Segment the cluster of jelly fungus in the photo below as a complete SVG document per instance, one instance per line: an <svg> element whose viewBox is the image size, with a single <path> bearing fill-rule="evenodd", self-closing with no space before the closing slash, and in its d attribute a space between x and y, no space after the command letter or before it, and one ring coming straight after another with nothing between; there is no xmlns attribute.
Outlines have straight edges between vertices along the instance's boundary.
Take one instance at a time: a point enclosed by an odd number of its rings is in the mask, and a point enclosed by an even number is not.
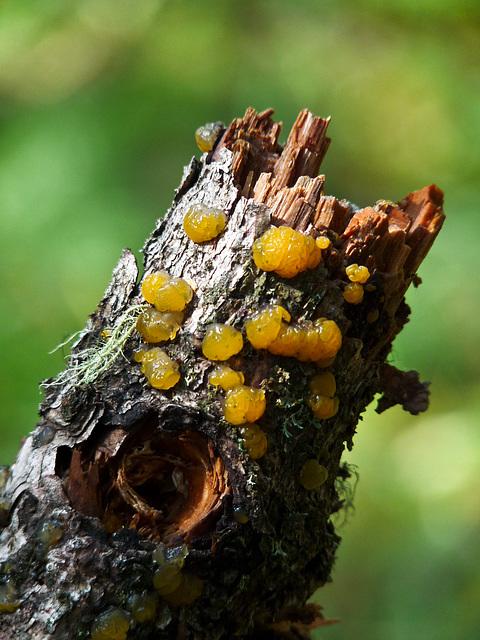
<svg viewBox="0 0 480 640"><path fill-rule="evenodd" d="M315 416L320 419L327 419L332 417L337 413L339 405L338 398L335 396L336 386L335 378L331 372L328 371L323 373L314 375L310 381L309 387L310 392L306 398L306 402Z"/></svg>
<svg viewBox="0 0 480 640"><path fill-rule="evenodd" d="M276 339L284 322L290 322L291 318L289 312L280 305L276 304L271 304L253 314L250 318L245 321L246 334L249 341L255 349L267 349L270 344Z"/></svg>
<svg viewBox="0 0 480 640"><path fill-rule="evenodd" d="M203 204L195 204L188 209L183 220L183 228L187 236L195 243L201 243L209 241L217 237L225 228L227 221L227 216L223 210L216 208L210 208Z"/></svg>
<svg viewBox="0 0 480 640"><path fill-rule="evenodd" d="M142 350L137 351L134 356L135 361L142 363L142 371L151 385L155 388L163 390L169 389L176 385L180 379L179 367L178 363L172 360L164 351L157 347L155 347L146 351Z"/></svg>
<svg viewBox="0 0 480 640"><path fill-rule="evenodd" d="M142 294L145 300L150 304L154 304L157 291L164 284L172 278L166 271L159 271L148 275L143 280L141 287Z"/></svg>
<svg viewBox="0 0 480 640"><path fill-rule="evenodd" d="M346 268L346 274L350 281L344 288L344 290L342 294L346 302L353 304L359 304L363 298L364 293L363 284L367 281L370 276L370 273L367 267L359 265L355 263Z"/></svg>
<svg viewBox="0 0 480 640"><path fill-rule="evenodd" d="M183 320L183 312L179 311L162 313L153 307L142 312L139 316L136 323L136 328L146 343L158 343L174 339L178 331Z"/></svg>
<svg viewBox="0 0 480 640"><path fill-rule="evenodd" d="M172 549L169 549L167 553L163 549L159 547L154 551L153 558L159 568L154 572L153 585L158 594L172 606L180 606L190 604L196 600L201 594L203 587L203 580L190 573L183 571L185 560L188 554L188 549L186 545Z"/></svg>
<svg viewBox="0 0 480 640"><path fill-rule="evenodd" d="M273 271L283 278L291 278L304 271L315 267L322 261L322 248L328 247L329 243L328 239L323 237L316 239L298 232L287 226L273 227L266 231L263 236L255 241L252 248L254 262L262 271Z"/></svg>
<svg viewBox="0 0 480 640"><path fill-rule="evenodd" d="M20 606L20 602L17 599L17 592L15 586L11 580L7 580L0 585L0 613L12 613Z"/></svg>
<svg viewBox="0 0 480 640"><path fill-rule="evenodd" d="M262 429L256 424L252 423L241 425L240 430L240 436L243 448L248 452L249 456L253 459L259 459L265 454L268 444L266 435Z"/></svg>
<svg viewBox="0 0 480 640"><path fill-rule="evenodd" d="M48 548L53 545L60 541L63 536L64 532L64 527L56 520L47 520L42 524L38 533L38 539L42 545Z"/></svg>
<svg viewBox="0 0 480 640"><path fill-rule="evenodd" d="M208 123L198 128L195 134L195 139L199 149L203 152L208 152L212 150L223 128L223 124L220 122L216 122L212 123Z"/></svg>
<svg viewBox="0 0 480 640"><path fill-rule="evenodd" d="M249 518L245 510L241 507L238 507L234 509L234 511L233 516L236 522L240 524L246 524L249 520Z"/></svg>
<svg viewBox="0 0 480 640"><path fill-rule="evenodd" d="M141 593L133 593L128 599L126 605L128 611L137 622L142 623L154 620L156 616L157 604L157 600L154 594L146 590Z"/></svg>
<svg viewBox="0 0 480 640"><path fill-rule="evenodd" d="M193 296L193 289L187 281L181 278L173 278L165 271L159 271L148 275L144 279L141 286L142 294L147 302L154 305L157 310L161 312L176 312L183 311Z"/></svg>
<svg viewBox="0 0 480 640"><path fill-rule="evenodd" d="M305 489L310 490L314 489L324 484L328 477L328 470L315 459L309 459L304 464L300 472L298 480L299 482Z"/></svg>
<svg viewBox="0 0 480 640"><path fill-rule="evenodd" d="M301 323L283 324L276 338L267 348L272 354L293 357L301 361L319 362L319 366L327 366L324 362L330 362L336 355L342 344L342 334L335 321L324 318L320 318L311 323Z"/></svg>
<svg viewBox="0 0 480 640"><path fill-rule="evenodd" d="M202 344L202 350L205 357L211 360L219 361L223 361L240 352L243 347L243 339L242 334L230 325L215 323L211 323L207 328Z"/></svg>
<svg viewBox="0 0 480 640"><path fill-rule="evenodd" d="M126 640L130 624L130 617L126 612L121 609L112 607L98 616L93 623L90 636L91 640Z"/></svg>
<svg viewBox="0 0 480 640"><path fill-rule="evenodd" d="M223 364L217 364L213 370L209 375L209 383L215 386L220 386L225 392L236 387L244 384L244 376L242 372L234 370L228 366Z"/></svg>
<svg viewBox="0 0 480 640"><path fill-rule="evenodd" d="M227 391L224 403L224 416L226 421L234 425L241 425L247 423L252 423L259 419L265 411L266 405L265 392L262 390L243 385L241 385Z"/></svg>

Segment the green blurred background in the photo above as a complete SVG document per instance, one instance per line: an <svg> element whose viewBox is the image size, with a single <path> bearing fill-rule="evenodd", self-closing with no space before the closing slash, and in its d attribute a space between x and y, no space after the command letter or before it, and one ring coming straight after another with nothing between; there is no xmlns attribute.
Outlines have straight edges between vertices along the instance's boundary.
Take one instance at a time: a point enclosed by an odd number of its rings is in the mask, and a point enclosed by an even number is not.
<svg viewBox="0 0 480 640"><path fill-rule="evenodd" d="M478 346L480 342L480 280L476 274L480 217L480 8L477 0L438 1L434 0L229 1L135 0L4 0L0 5L0 374L0 464L11 464L23 436L34 427L39 400L38 382L63 368L62 352L48 353L69 335L82 328L103 294L122 249L127 246L137 253L159 217L168 209L184 165L197 153L193 131L208 120L228 121L243 114L249 104L259 110L272 106L285 127L283 142L299 110L306 107L318 115L333 117L329 132L333 141L324 164L327 192L364 206L382 198L395 200L434 181L446 192L447 223L420 272L424 284L408 294L413 318L395 344L391 360L397 367L418 369L432 384L431 409L415 419L395 407L379 417L370 409L359 427L354 450L345 457L360 470L354 510L341 530L343 538L332 582L317 594L327 616L342 618L341 624L316 631L315 638L374 640L456 640L480 637L480 395Z"/></svg>

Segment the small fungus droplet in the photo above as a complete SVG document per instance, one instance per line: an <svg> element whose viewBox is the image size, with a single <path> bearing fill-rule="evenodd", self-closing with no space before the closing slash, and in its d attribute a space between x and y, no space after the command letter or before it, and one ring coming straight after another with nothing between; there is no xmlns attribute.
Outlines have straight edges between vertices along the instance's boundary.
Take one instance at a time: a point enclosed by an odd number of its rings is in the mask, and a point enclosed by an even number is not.
<svg viewBox="0 0 480 640"><path fill-rule="evenodd" d="M222 122L215 122L213 123L208 123L198 128L195 134L195 138L199 149L203 152L208 152L212 150L224 126Z"/></svg>
<svg viewBox="0 0 480 640"><path fill-rule="evenodd" d="M164 390L169 389L175 385L180 379L179 367L178 363L170 359L168 355L157 346L147 351L144 351L141 357L142 366L142 370L151 385L156 388Z"/></svg>
<svg viewBox="0 0 480 640"><path fill-rule="evenodd" d="M145 590L141 593L132 594L127 601L127 609L136 621L141 623L156 619L155 618L157 605L157 600L154 594Z"/></svg>
<svg viewBox="0 0 480 640"><path fill-rule="evenodd" d="M364 293L363 286L359 283L355 282L351 282L345 286L342 294L347 303L356 304L360 303L363 298Z"/></svg>
<svg viewBox="0 0 480 640"><path fill-rule="evenodd" d="M55 436L55 431L52 427L47 425L38 433L37 440L39 446L43 446L52 442Z"/></svg>
<svg viewBox="0 0 480 640"><path fill-rule="evenodd" d="M172 278L166 271L159 271L151 274L145 277L143 281L141 286L142 294L146 301L151 304L154 304L155 299L158 289L164 284Z"/></svg>
<svg viewBox="0 0 480 640"><path fill-rule="evenodd" d="M372 323L376 322L379 316L379 312L378 309L374 309L369 312L366 317L366 321L369 323Z"/></svg>
<svg viewBox="0 0 480 640"><path fill-rule="evenodd" d="M304 271L315 267L322 261L321 248L311 236L307 236L287 226L273 227L266 231L263 236L255 241L252 248L254 263L261 269L265 271L272 271L285 278L291 278Z"/></svg>
<svg viewBox="0 0 480 640"><path fill-rule="evenodd" d="M304 464L299 476L299 482L305 489L310 490L314 489L324 484L328 477L328 470L315 459L309 459Z"/></svg>
<svg viewBox="0 0 480 640"><path fill-rule="evenodd" d="M262 390L243 385L227 391L224 406L224 414L225 420L231 424L238 425L250 422L254 422L262 416L265 411L266 405L265 392Z"/></svg>
<svg viewBox="0 0 480 640"><path fill-rule="evenodd" d="M349 278L351 282L355 282L363 284L367 281L370 276L370 273L367 267L363 266L360 266L356 263L351 265L346 268L346 274L348 278Z"/></svg>
<svg viewBox="0 0 480 640"><path fill-rule="evenodd" d="M234 511L234 519L240 524L244 524L248 522L249 518L245 510L241 507L237 507Z"/></svg>
<svg viewBox="0 0 480 640"><path fill-rule="evenodd" d="M38 535L39 540L42 545L49 547L55 544L62 538L64 533L64 529L63 525L56 520L46 520L41 526Z"/></svg>
<svg viewBox="0 0 480 640"><path fill-rule="evenodd" d="M316 238L316 243L319 248L323 249L327 249L330 245L331 244L329 239L325 236L321 236Z"/></svg>
<svg viewBox="0 0 480 640"><path fill-rule="evenodd" d="M221 387L225 392L238 386L243 385L244 381L244 376L242 372L234 370L223 364L217 364L209 376L209 381L212 385Z"/></svg>
<svg viewBox="0 0 480 640"><path fill-rule="evenodd" d="M180 567L174 563L168 563L160 566L155 572L153 578L153 585L159 595L163 596L173 591L179 587L182 580Z"/></svg>
<svg viewBox="0 0 480 640"><path fill-rule="evenodd" d="M99 615L95 620L91 629L91 640L126 640L128 631L130 626L130 617L126 612L118 608L112 608Z"/></svg>
<svg viewBox="0 0 480 640"><path fill-rule="evenodd" d="M163 313L154 308L150 308L142 312L137 319L136 324L136 328L146 342L151 343L157 343L174 339L180 327L183 317L182 311Z"/></svg>
<svg viewBox="0 0 480 640"><path fill-rule="evenodd" d="M240 352L243 347L243 338L241 333L231 326L217 323L208 325L202 345L202 350L205 357L211 360L226 360L232 356Z"/></svg>
<svg viewBox="0 0 480 640"><path fill-rule="evenodd" d="M4 612L7 613L12 613L20 606L20 602L17 599L17 591L12 581L7 579L3 584L0 584L0 613Z"/></svg>
<svg viewBox="0 0 480 640"><path fill-rule="evenodd" d="M156 294L154 302L155 307L158 311L165 312L179 312L184 310L187 305L191 300L193 296L193 291L190 285L184 280L180 278L172 278L159 287Z"/></svg>
<svg viewBox="0 0 480 640"><path fill-rule="evenodd" d="M181 573L181 580L179 586L174 590L162 596L167 603L175 607L184 606L192 603L199 598L203 590L204 582L201 578L189 572Z"/></svg>
<svg viewBox="0 0 480 640"><path fill-rule="evenodd" d="M246 424L240 427L240 437L244 448L252 459L259 459L264 455L268 446L268 441L265 433L257 424L252 423Z"/></svg>
<svg viewBox="0 0 480 640"><path fill-rule="evenodd" d="M338 399L335 395L336 387L335 378L331 372L326 372L314 375L310 381L309 386L310 393L307 395L306 402L315 416L320 419L327 419L332 417L337 413L339 404Z"/></svg>
<svg viewBox="0 0 480 640"><path fill-rule="evenodd" d="M225 228L227 221L227 216L223 210L214 208L209 208L202 204L198 204L191 207L186 213L183 220L183 228L187 236L195 243L201 243L209 241L218 236Z"/></svg>
<svg viewBox="0 0 480 640"><path fill-rule="evenodd" d="M280 305L270 305L258 311L245 321L245 326L247 337L252 345L256 349L266 349L276 339L283 324L290 321L291 317L287 310Z"/></svg>

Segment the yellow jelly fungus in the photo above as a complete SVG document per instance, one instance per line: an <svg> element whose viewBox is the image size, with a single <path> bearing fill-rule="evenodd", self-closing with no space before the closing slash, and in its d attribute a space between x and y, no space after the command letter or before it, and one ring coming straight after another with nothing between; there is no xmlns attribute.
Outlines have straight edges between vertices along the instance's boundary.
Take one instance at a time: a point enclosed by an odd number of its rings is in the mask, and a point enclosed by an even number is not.
<svg viewBox="0 0 480 640"><path fill-rule="evenodd" d="M225 420L231 424L240 425L249 422L254 422L262 416L265 411L266 406L265 391L242 385L227 391L224 405L224 414Z"/></svg>
<svg viewBox="0 0 480 640"><path fill-rule="evenodd" d="M311 379L309 383L309 389L313 394L326 396L331 398L335 395L336 387L336 383L335 378L331 372L325 372L323 373L314 375Z"/></svg>
<svg viewBox="0 0 480 640"><path fill-rule="evenodd" d="M151 274L145 277L143 281L141 286L142 294L145 300L150 304L154 304L155 299L158 289L169 280L172 278L166 271L159 271Z"/></svg>
<svg viewBox="0 0 480 640"><path fill-rule="evenodd" d="M111 608L96 618L92 626L90 636L91 640L126 640L130 624L130 618L126 612L118 608Z"/></svg>
<svg viewBox="0 0 480 640"><path fill-rule="evenodd" d="M363 266L360 266L356 263L351 265L346 268L346 274L350 281L359 283L363 284L367 281L370 276L370 273L367 267Z"/></svg>
<svg viewBox="0 0 480 640"><path fill-rule="evenodd" d="M208 325L202 345L202 350L205 357L211 360L216 360L223 361L240 352L243 347L243 338L241 333L229 325L215 323Z"/></svg>
<svg viewBox="0 0 480 640"><path fill-rule="evenodd" d="M157 600L154 594L143 591L145 592L132 594L128 599L126 604L127 609L136 621L141 623L154 620L156 616Z"/></svg>
<svg viewBox="0 0 480 640"><path fill-rule="evenodd" d="M245 510L241 507L237 507L234 511L233 516L236 522L240 524L246 524L249 520L249 518Z"/></svg>
<svg viewBox="0 0 480 640"><path fill-rule="evenodd" d="M252 248L254 261L259 268L265 271L273 271L282 277L291 278L303 271L313 268L321 262L321 249L314 239L285 226L271 228L260 238L255 241Z"/></svg>
<svg viewBox="0 0 480 640"><path fill-rule="evenodd" d="M158 311L165 312L176 312L183 311L187 305L191 300L193 296L193 291L190 285L184 280L180 278L172 278L159 287L156 294L154 302L155 307Z"/></svg>
<svg viewBox="0 0 480 640"><path fill-rule="evenodd" d="M213 123L208 123L198 128L195 134L195 138L199 149L203 152L208 152L212 150L214 146L216 141L222 130L222 123L218 122Z"/></svg>
<svg viewBox="0 0 480 640"><path fill-rule="evenodd" d="M240 429L240 436L243 448L244 448L252 459L259 459L265 454L268 444L266 435L262 429L256 424L251 423L249 424L244 424Z"/></svg>
<svg viewBox="0 0 480 640"><path fill-rule="evenodd" d="M351 282L345 286L342 294L346 302L353 304L359 304L363 298L364 293L363 286L359 283L355 282Z"/></svg>
<svg viewBox="0 0 480 640"><path fill-rule="evenodd" d="M226 365L220 364L215 366L215 367L209 376L209 381L212 385L221 387L225 392L238 386L243 385L244 381L244 376L242 372L233 370Z"/></svg>
<svg viewBox="0 0 480 640"><path fill-rule="evenodd" d="M317 238L316 237L316 242L317 246L321 249L327 249L330 245L331 244L329 239L325 236L321 236Z"/></svg>
<svg viewBox="0 0 480 640"><path fill-rule="evenodd" d="M299 482L305 489L310 490L314 489L324 484L328 477L328 470L315 459L309 459L304 464L299 476Z"/></svg>
<svg viewBox="0 0 480 640"><path fill-rule="evenodd" d="M178 363L170 359L168 355L157 346L149 350L137 352L136 356L141 353L142 370L151 385L156 388L164 390L169 389L175 385L180 379L179 367Z"/></svg>
<svg viewBox="0 0 480 640"><path fill-rule="evenodd" d="M64 528L58 521L54 520L49 520L44 522L39 530L38 537L41 543L47 547L49 547L57 543L63 536L64 532Z"/></svg>
<svg viewBox="0 0 480 640"><path fill-rule="evenodd" d="M289 322L291 317L287 310L280 305L269 305L256 313L245 321L245 326L247 337L250 342L255 349L266 349L276 338L281 328L285 321Z"/></svg>
<svg viewBox="0 0 480 640"><path fill-rule="evenodd" d="M162 596L165 601L172 606L177 607L184 606L192 603L199 598L203 590L204 582L201 578L189 572L181 573L181 578L179 586L174 590Z"/></svg>
<svg viewBox="0 0 480 640"><path fill-rule="evenodd" d="M377 320L379 316L379 312L378 309L374 309L368 313L366 317L366 321L369 323L373 323Z"/></svg>
<svg viewBox="0 0 480 640"><path fill-rule="evenodd" d="M182 581L181 568L174 563L169 563L160 566L155 572L153 578L153 585L158 594L162 596L169 594L180 586Z"/></svg>
<svg viewBox="0 0 480 640"><path fill-rule="evenodd" d="M4 612L7 613L12 613L20 606L20 602L17 599L17 591L12 581L8 580L0 585L0 613Z"/></svg>
<svg viewBox="0 0 480 640"><path fill-rule="evenodd" d="M272 354L294 357L302 361L323 361L335 357L342 344L342 333L334 321L321 318L312 323L306 323L302 324L294 323L290 325L283 323L276 338L267 348Z"/></svg>
<svg viewBox="0 0 480 640"><path fill-rule="evenodd" d="M191 207L186 213L183 220L183 228L187 236L195 243L201 243L209 241L218 236L224 230L227 220L226 214L222 209L210 208L202 204L198 204Z"/></svg>
<svg viewBox="0 0 480 640"><path fill-rule="evenodd" d="M149 308L142 312L137 319L136 324L136 328L146 342L151 343L157 343L174 339L180 327L184 314L180 311L163 313L154 308Z"/></svg>
<svg viewBox="0 0 480 640"><path fill-rule="evenodd" d="M306 402L315 416L320 419L327 419L332 417L338 412L338 399L335 395L336 387L335 378L331 372L325 372L323 373L314 375L310 381L309 386L310 392L307 397Z"/></svg>

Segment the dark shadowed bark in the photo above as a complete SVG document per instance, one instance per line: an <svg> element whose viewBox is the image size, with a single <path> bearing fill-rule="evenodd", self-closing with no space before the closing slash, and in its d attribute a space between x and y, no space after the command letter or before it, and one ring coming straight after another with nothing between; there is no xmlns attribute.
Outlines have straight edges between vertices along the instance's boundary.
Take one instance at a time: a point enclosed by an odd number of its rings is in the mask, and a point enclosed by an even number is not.
<svg viewBox="0 0 480 640"><path fill-rule="evenodd" d="M350 448L359 418L376 393L383 393L379 411L398 403L413 414L428 408L428 391L415 372L403 373L385 363L395 337L409 318L404 295L443 223L442 194L434 185L413 193L397 204L382 200L362 210L324 194L324 176L317 175L330 141L326 136L328 121L302 110L283 149L277 142L281 126L272 120L272 110L259 114L249 108L243 118L222 129L213 149L187 167L171 208L145 243L143 277L161 269L190 281L195 291L177 336L161 346L179 366L181 380L166 392L150 386L133 356L143 343L134 322L146 304L139 289L137 262L129 250L124 250L105 295L74 347L65 373L46 383L39 424L23 444L13 467L2 475L0 558L3 583L0 587L0 636L5 639L84 638L139 639L303 638L312 627L329 622L306 600L329 579L339 541L330 517L344 506L342 489L350 474L341 460L345 446ZM244 323L254 311L273 301L281 303L301 327L321 317L335 321L342 333L342 347L328 370L335 376L339 406L336 416L317 419L305 401L311 376L321 370L317 363L254 349L245 337ZM253 460L243 443L239 427L225 422L222 403L226 394L207 382L214 364L202 355L201 344L208 323L228 323L244 334L244 348L230 359L230 365L245 375L245 385L266 391L266 411L257 421L269 441L265 456ZM289 279L259 269L252 260L252 244L272 225L287 225L307 235L331 239L320 264ZM184 214L197 203L223 210L229 218L224 232L210 242L195 244L182 230ZM354 263L368 267L370 274L361 303L351 305L341 295L348 280L344 269ZM308 491L298 480L306 461L314 459L326 470L324 483ZM158 576L167 565L177 587L161 590Z"/></svg>

